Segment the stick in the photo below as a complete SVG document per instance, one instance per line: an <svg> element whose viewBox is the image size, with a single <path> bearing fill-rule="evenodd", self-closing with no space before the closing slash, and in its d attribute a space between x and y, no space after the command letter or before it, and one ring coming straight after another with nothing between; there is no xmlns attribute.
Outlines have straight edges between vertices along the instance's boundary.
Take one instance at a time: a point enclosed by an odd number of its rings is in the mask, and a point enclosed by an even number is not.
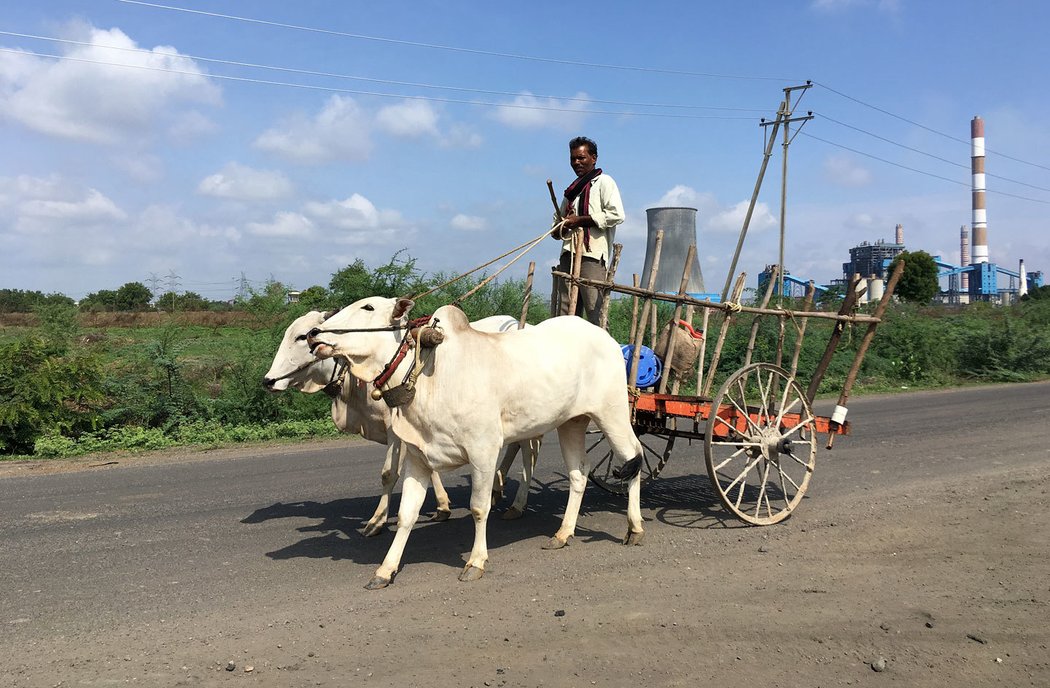
<svg viewBox="0 0 1050 688"><path fill-rule="evenodd" d="M637 393L637 374L640 356L641 344L644 337L646 324L649 319L649 315L652 304L652 297L645 299L634 340L632 341L633 349L631 364L628 379L629 391L633 398ZM656 234L653 256L647 290L651 293L656 281L662 247L663 231L659 229Z"/></svg>
<svg viewBox="0 0 1050 688"><path fill-rule="evenodd" d="M622 250L622 244L617 243L613 245L613 254L611 263L607 273L607 284L611 287L614 283L614 279L620 259ZM603 329L607 329L608 319L608 314L610 306L610 296L611 292L608 288L603 291L604 296L600 315L599 324Z"/></svg>
<svg viewBox="0 0 1050 688"><path fill-rule="evenodd" d="M519 330L525 326L529 308L532 292L535 264L533 260L529 265L526 281L521 315L519 321Z"/></svg>
<svg viewBox="0 0 1050 688"><path fill-rule="evenodd" d="M671 363L675 348L678 325L678 321L681 315L682 305L679 301L676 305L669 329L669 336L666 351L664 352L665 372L659 386L659 393L664 393L667 388L667 381L671 374ZM679 295L685 295L691 270L691 265L694 259L696 248L695 244L690 244L686 257L679 291Z"/></svg>

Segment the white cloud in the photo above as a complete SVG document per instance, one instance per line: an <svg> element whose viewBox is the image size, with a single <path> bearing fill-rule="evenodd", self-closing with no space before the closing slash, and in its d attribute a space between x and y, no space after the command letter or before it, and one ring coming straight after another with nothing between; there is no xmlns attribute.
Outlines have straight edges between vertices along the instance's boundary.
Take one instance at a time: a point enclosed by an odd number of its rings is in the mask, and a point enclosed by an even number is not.
<svg viewBox="0 0 1050 688"><path fill-rule="evenodd" d="M443 148L456 149L475 149L480 147L483 142L483 137L468 125L460 123L455 123L444 134L439 142Z"/></svg>
<svg viewBox="0 0 1050 688"><path fill-rule="evenodd" d="M220 92L193 60L181 55L171 46L162 46L139 51L135 42L118 28L106 30L83 26L75 37L88 44L68 47L63 55L71 60L58 60L17 53L0 53L0 113L30 129L51 136L104 144L124 143L133 138L147 138L155 133L154 128L182 115L181 104L188 102L215 104L220 102Z"/></svg>
<svg viewBox="0 0 1050 688"><path fill-rule="evenodd" d="M254 235L270 237L303 238L311 236L314 230L314 223L308 218L301 214L287 211L278 212L273 221L267 223L251 222L247 224L248 231Z"/></svg>
<svg viewBox="0 0 1050 688"><path fill-rule="evenodd" d="M295 114L262 134L254 143L255 147L301 164L320 164L340 160L362 161L368 158L372 150L371 129L368 115L352 98L335 95L330 98L316 116L309 117L302 113Z"/></svg>
<svg viewBox="0 0 1050 688"><path fill-rule="evenodd" d="M833 154L823 160L823 169L826 177L831 183L841 186L851 188L858 188L870 185L873 180L873 175L869 169L861 165L850 156L843 154Z"/></svg>
<svg viewBox="0 0 1050 688"><path fill-rule="evenodd" d="M160 180L164 174L164 164L160 157L145 153L130 153L123 152L112 157L112 161L115 167L123 172L131 179L139 183L151 183Z"/></svg>
<svg viewBox="0 0 1050 688"><path fill-rule="evenodd" d="M505 105L497 107L494 115L495 119L508 126L521 129L554 128L566 130L577 128L582 124L586 113L579 112L584 109L584 103L572 100L561 100L554 98L539 98L528 92L524 92ZM586 93L581 92L576 94L575 98L587 98Z"/></svg>
<svg viewBox="0 0 1050 688"><path fill-rule="evenodd" d="M424 135L437 135L438 131L437 126L438 115L429 103L421 100L407 100L400 104L383 107L377 113L375 119L377 127L383 131L393 136L405 138L417 138Z"/></svg>
<svg viewBox="0 0 1050 688"><path fill-rule="evenodd" d="M462 214L457 214L450 220L450 226L454 229L462 231L481 231L487 229L487 224L485 219L481 217Z"/></svg>
<svg viewBox="0 0 1050 688"><path fill-rule="evenodd" d="M722 209L704 223L705 228L717 232L740 232L750 203L748 200L743 200L733 206ZM777 226L778 222L774 217L766 203L757 203L753 212L749 226L749 233L761 231Z"/></svg>
<svg viewBox="0 0 1050 688"><path fill-rule="evenodd" d="M723 206L711 192L699 192L686 185L679 184L667 191L652 207L692 207L698 210L698 227L715 232L740 232L749 204L748 200L741 201L732 206ZM763 203L757 203L749 227L749 231L761 231L777 224L767 205Z"/></svg>
<svg viewBox="0 0 1050 688"><path fill-rule="evenodd" d="M240 201L261 201L278 199L288 196L292 191L292 185L285 175L278 171L256 169L231 161L222 170L203 179L198 186L198 192L204 195Z"/></svg>
<svg viewBox="0 0 1050 688"><path fill-rule="evenodd" d="M319 222L342 229L354 230L375 229L402 224L400 213L396 211L379 211L372 202L359 194L355 193L350 197L342 201L312 202L306 204L305 212Z"/></svg>
<svg viewBox="0 0 1050 688"><path fill-rule="evenodd" d="M45 234L94 226L106 226L124 221L128 214L112 200L96 189L80 187L69 183L57 176L43 178L21 175L15 178L0 178L0 222L8 228L24 234Z"/></svg>

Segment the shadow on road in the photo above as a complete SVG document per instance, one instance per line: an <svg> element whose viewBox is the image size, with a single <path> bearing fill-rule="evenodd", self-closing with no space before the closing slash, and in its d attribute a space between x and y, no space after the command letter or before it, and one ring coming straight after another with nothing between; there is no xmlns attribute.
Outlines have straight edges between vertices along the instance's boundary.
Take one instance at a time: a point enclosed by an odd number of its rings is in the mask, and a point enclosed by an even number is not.
<svg viewBox="0 0 1050 688"><path fill-rule="evenodd" d="M265 554L272 559L281 560L303 557L353 561L365 565L378 565L383 559L395 528L400 494L394 493L391 505L392 516L384 533L375 537L364 537L360 532L375 508L378 497L361 497L319 501L280 502L257 509L241 520L245 524L257 524L280 519L303 519L311 522L294 528L306 536L294 543ZM644 517L675 528L702 529L748 527L723 509L706 476L683 475L657 478L643 489L642 504ZM557 531L568 495L567 480L563 474L553 474L548 481L534 480L525 517L505 522L500 517L509 504L517 485L517 481L509 480L504 497L490 515L487 537L490 551L528 539L545 540ZM470 488L468 484L447 487L454 513L447 522L430 522L434 507L432 494L428 498L402 562L422 561L441 562L457 568L463 565L463 554L472 548L475 527L468 511ZM590 483L584 499L576 539L581 542L620 541L626 530L619 525L613 526L619 515L626 521L626 497L608 493ZM585 517L608 516L601 521L599 528L589 527Z"/></svg>

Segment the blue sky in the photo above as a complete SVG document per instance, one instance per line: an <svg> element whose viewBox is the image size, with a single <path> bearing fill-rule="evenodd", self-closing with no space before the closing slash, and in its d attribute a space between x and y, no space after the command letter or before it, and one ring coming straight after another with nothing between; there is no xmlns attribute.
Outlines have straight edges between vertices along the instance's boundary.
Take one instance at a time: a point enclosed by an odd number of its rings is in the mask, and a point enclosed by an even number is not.
<svg viewBox="0 0 1050 688"><path fill-rule="evenodd" d="M162 6L120 0L7 2L0 23L0 287L82 295L135 280L223 299L232 297L242 274L258 287L270 277L296 288L327 284L332 274L358 258L377 266L404 248L425 272L460 273L540 234L550 223L549 177L559 191L571 181L566 142L579 133L598 140L600 166L618 181L629 218L616 235L625 248L619 281L643 268L646 207L696 206L700 261L709 290L720 291L761 161L764 134L758 120L773 117L786 87L814 81L795 114L815 113L790 144L786 265L793 274L823 282L839 276L849 248L862 241L893 240L894 225L903 224L906 244L958 262L959 227L970 223L969 125L974 114L986 120L990 260L1015 271L1021 257L1029 270L1050 270L1050 139L1042 115L1050 109L1044 44L1050 9L1045 3L918 2L913 0L816 0L809 2L610 2L587 8L543 1L517 3L168 0ZM777 256L781 159L773 157L739 268L753 276ZM559 246L547 240L531 253L544 291ZM524 262L505 274L523 277Z"/></svg>

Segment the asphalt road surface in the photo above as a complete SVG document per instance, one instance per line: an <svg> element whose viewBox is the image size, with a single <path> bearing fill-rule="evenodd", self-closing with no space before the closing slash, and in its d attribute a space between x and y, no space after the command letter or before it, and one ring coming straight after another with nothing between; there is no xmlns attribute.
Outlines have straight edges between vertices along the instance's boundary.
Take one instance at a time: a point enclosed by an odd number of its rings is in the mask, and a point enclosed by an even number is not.
<svg viewBox="0 0 1050 688"><path fill-rule="evenodd" d="M589 486L575 544L556 554L538 548L556 529L568 490L554 434L547 436L525 519L509 522L489 520L490 567L478 584L454 580L470 547L473 527L466 509L470 489L464 474L447 476L454 512L450 522L419 525L408 544L401 572L391 588L374 593L362 589L390 543L390 533L367 539L356 532L375 507L383 447L359 441L200 453L182 457L126 457L105 465L81 463L80 470L54 473L6 465L0 487L0 685L224 685L232 680L261 685L393 685L412 679L462 685L684 685L720 675L722 659L702 672L660 652L684 652L691 641L671 636L648 664L650 674L628 679L618 663L631 644L594 626L577 630L597 643L586 676L520 635L499 643L504 627L543 637L500 599L533 602L554 590L587 590L589 569L644 583L630 592L608 592L615 597L665 607L664 620L685 605L675 584L659 595L661 573L652 573L653 591L633 573L639 567L709 568L719 560L698 551L716 542L732 557L738 542L752 554L755 543L805 537L834 517L862 528L865 515L881 508L880 495L903 495L919 506L943 484L974 503L1001 486L1001 476L1023 471L1030 483L1050 465L1050 382L864 397L849 404L853 435L839 438L832 452L819 449L814 479L795 517L772 528L744 528L727 516L706 481L701 443L679 443L664 474L642 496L648 543L640 549L612 546L624 529L622 501ZM398 625L429 626L443 648L459 627L473 623L464 617L487 615L484 634L448 648L445 662L474 668L464 673L408 672L419 646L406 647ZM931 677L934 660L916 659L910 676L895 675L900 685L980 685L994 674L957 674L959 647ZM725 676L777 685L811 657L783 639L786 669L765 671L728 654ZM1017 685L1050 685L1046 653L1010 675ZM824 685L865 684L877 671L850 674L830 661ZM1046 573L1045 552L1026 552L1036 542L1021 542L1029 577ZM1030 610L1048 620L1048 581L1036 582ZM595 615L611 601L594 589L575 605ZM1046 630L1026 637L1014 650L1046 651ZM544 572L567 560L586 567L561 571L544 583ZM1046 514L1045 481L1030 510ZM870 661L863 648L850 661L859 665ZM749 593L740 590L736 606L746 605ZM882 516L888 525L898 518L888 509ZM531 660L517 667L507 654ZM878 679L894 678L892 665ZM436 630L448 620L455 628Z"/></svg>

